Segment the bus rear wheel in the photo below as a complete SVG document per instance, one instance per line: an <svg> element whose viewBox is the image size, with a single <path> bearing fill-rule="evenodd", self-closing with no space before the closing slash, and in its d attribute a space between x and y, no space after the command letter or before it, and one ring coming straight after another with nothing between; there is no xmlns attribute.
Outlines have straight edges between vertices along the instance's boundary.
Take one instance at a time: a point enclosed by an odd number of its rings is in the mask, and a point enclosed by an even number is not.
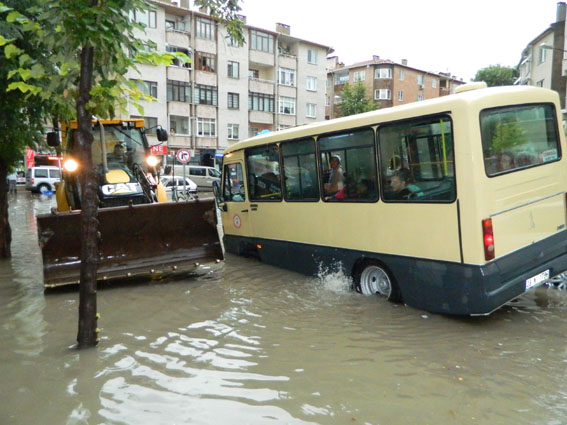
<svg viewBox="0 0 567 425"><path fill-rule="evenodd" d="M357 291L365 295L377 295L385 296L389 301L396 302L401 302L402 300L400 291L398 285L389 273L380 263L373 261L368 261L360 265L354 275L354 284Z"/></svg>

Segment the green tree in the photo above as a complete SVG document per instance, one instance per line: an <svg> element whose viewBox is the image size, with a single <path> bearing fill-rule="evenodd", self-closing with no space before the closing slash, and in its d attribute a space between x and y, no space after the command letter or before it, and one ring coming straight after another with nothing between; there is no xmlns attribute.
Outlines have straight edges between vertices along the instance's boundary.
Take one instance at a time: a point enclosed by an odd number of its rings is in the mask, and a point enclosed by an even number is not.
<svg viewBox="0 0 567 425"><path fill-rule="evenodd" d="M35 0L20 0L12 2L17 9L11 9L0 4L0 13L8 12L5 19L0 19L0 94L0 149L0 258L11 258L11 238L12 233L8 213L8 200L6 182L7 175L23 157L26 146L33 146L42 143L43 119L47 110L46 103L39 100L35 102L28 102L26 93L20 92L6 94L9 83L9 71L19 66L19 59L15 53L19 50L24 50L36 57L40 61L44 60L44 53L37 43L23 37L22 26L29 25L26 21L16 22L17 10L22 11L36 4Z"/></svg>
<svg viewBox="0 0 567 425"><path fill-rule="evenodd" d="M474 81L482 81L486 82L489 87L496 86L513 85L519 75L518 69L515 67L508 67L500 65L492 65L478 70L474 78Z"/></svg>
<svg viewBox="0 0 567 425"><path fill-rule="evenodd" d="M341 102L338 116L347 116L357 114L374 110L379 108L379 104L375 104L370 98L366 97L366 88L360 81L352 87L348 84L345 84L341 93Z"/></svg>
<svg viewBox="0 0 567 425"><path fill-rule="evenodd" d="M138 62L159 65L168 65L175 56L165 53L145 52L146 47L136 34L136 30L144 31L144 26L129 19L135 12L147 10L153 7L143 0L38 0L23 12L13 7L19 0L11 0L7 5L0 3L0 13L6 14L5 23L11 25L21 32L11 37L0 37L7 58L13 61L8 67L7 80L11 80L6 90L22 95L26 106L44 102L49 104L49 112L44 111L36 117L37 122L56 111L65 120L77 117L78 130L75 134L77 144L80 148L79 159L83 165L79 175L82 197L81 224L81 257L78 343L80 348L94 346L98 341L96 293L97 250L98 246L97 187L91 154L91 146L93 139L91 117L110 118L127 103L127 94L135 100L141 97L134 84L124 77L129 69L135 69ZM215 1L201 0L202 6L208 6L212 14L227 24L229 34L239 42L243 41L242 24L231 24L240 8L235 0ZM17 44L25 38L39 48L33 51ZM42 50L49 63L45 64L33 54Z"/></svg>

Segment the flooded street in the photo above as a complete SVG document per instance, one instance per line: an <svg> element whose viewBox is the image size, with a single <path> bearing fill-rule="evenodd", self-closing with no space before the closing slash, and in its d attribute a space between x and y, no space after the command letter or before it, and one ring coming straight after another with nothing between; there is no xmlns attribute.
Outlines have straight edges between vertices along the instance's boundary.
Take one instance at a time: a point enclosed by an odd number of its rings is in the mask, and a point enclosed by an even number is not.
<svg viewBox="0 0 567 425"><path fill-rule="evenodd" d="M55 201L21 192L9 208L13 232L13 259L0 262L0 425L118 424L176 424L207 425L322 424L420 425L468 424L567 424L567 292L543 286L488 317L458 318L434 315L373 297L365 297L350 291L346 277L329 273L313 279L251 260L230 255L214 272L203 268L201 276L174 281L102 288L98 293L98 310L100 314L101 341L95 349L75 351L78 316L78 292L72 291L43 292L41 259L35 227L35 213L48 211Z"/></svg>

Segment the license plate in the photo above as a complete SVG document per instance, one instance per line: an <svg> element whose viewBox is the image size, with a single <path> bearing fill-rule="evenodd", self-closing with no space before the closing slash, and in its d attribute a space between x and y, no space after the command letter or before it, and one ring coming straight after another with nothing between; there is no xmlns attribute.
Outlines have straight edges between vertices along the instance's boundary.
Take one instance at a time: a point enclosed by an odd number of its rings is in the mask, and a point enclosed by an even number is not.
<svg viewBox="0 0 567 425"><path fill-rule="evenodd" d="M550 270L548 269L530 278L526 279L525 284L525 289L527 290L549 279L550 275Z"/></svg>

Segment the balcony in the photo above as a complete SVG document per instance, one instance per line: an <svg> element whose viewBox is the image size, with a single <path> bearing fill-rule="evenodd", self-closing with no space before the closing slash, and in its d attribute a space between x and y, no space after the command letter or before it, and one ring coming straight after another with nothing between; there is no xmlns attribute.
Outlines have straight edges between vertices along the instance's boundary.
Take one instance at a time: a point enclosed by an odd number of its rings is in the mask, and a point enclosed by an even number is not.
<svg viewBox="0 0 567 425"><path fill-rule="evenodd" d="M271 66L272 67L275 65L274 60L274 54L255 50L249 50L249 61L251 65Z"/></svg>
<svg viewBox="0 0 567 425"><path fill-rule="evenodd" d="M278 57L279 66L282 67L290 69L297 69L297 59L295 55L282 54L280 53Z"/></svg>
<svg viewBox="0 0 567 425"><path fill-rule="evenodd" d="M180 46L178 47L188 46L190 42L190 35L188 32L179 30L171 29L166 30L166 43L172 46Z"/></svg>
<svg viewBox="0 0 567 425"><path fill-rule="evenodd" d="M189 82L191 81L190 74L190 69L183 67L172 65L167 68L167 79L172 80L180 81Z"/></svg>
<svg viewBox="0 0 567 425"><path fill-rule="evenodd" d="M275 83L274 81L257 79L249 78L249 91L252 92L273 95L274 93Z"/></svg>
<svg viewBox="0 0 567 425"><path fill-rule="evenodd" d="M249 111L249 122L254 123L269 124L273 124L274 122L274 117L272 112L256 111Z"/></svg>

